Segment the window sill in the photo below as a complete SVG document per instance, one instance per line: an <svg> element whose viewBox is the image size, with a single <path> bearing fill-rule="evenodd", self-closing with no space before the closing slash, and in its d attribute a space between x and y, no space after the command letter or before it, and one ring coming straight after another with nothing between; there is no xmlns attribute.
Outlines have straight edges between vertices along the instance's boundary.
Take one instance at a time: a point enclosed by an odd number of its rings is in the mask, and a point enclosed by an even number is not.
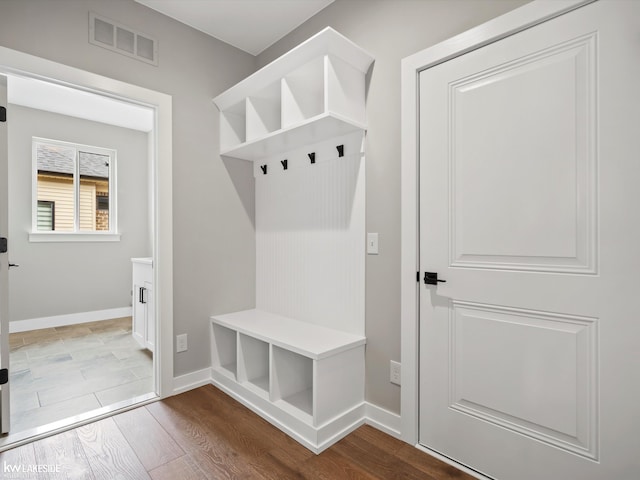
<svg viewBox="0 0 640 480"><path fill-rule="evenodd" d="M85 242L89 243L94 242L119 242L122 234L113 233L79 232L75 233L60 232L56 233L48 232L29 232L29 242L40 243L51 243L58 242L62 243L71 242Z"/></svg>

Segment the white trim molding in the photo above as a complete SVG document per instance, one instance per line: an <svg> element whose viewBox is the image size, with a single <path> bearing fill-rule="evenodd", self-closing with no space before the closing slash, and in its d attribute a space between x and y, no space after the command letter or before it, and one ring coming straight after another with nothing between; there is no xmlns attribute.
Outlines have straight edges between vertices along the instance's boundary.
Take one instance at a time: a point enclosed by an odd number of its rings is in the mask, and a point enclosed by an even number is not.
<svg viewBox="0 0 640 480"><path fill-rule="evenodd" d="M211 384L233 398L304 446L316 454L320 453L365 423L365 402L356 405L317 427L310 424L291 413L282 409L260 394L238 383L229 376L217 370L211 368Z"/></svg>
<svg viewBox="0 0 640 480"><path fill-rule="evenodd" d="M401 439L401 416L376 405L366 402L365 403L365 423L385 433L398 439Z"/></svg>
<svg viewBox="0 0 640 480"><path fill-rule="evenodd" d="M213 369L205 368L173 378L173 396L210 384L219 389L267 420L275 426L289 435L297 441L316 453L319 453L362 425L366 424L396 438L401 440L400 425L400 415L368 402L364 402L345 414L345 418L339 420L334 428L329 428L330 433L319 446L315 445L297 431L295 431L283 424L265 402L260 402L257 397L249 399L237 394L233 388L229 388L227 382L219 376L215 378Z"/></svg>
<svg viewBox="0 0 640 480"><path fill-rule="evenodd" d="M152 226L153 235L152 244L154 271L154 285L156 293L154 297L157 327L154 356L157 360L155 370L155 383L157 392L162 398L173 394L173 222L172 187L172 97L166 94L65 65L4 47L0 47L0 73L30 78L44 79L55 84L70 86L85 91L150 108L154 113L154 128L150 136L149 160L153 171L151 182Z"/></svg>
<svg viewBox="0 0 640 480"><path fill-rule="evenodd" d="M418 204L419 200L419 136L418 100L419 72L514 34L592 2L593 0L536 0L521 7L402 60L401 67L401 228L401 350L402 375L401 410L401 439L414 445L418 443L418 405L419 314L418 310L419 294L416 272L420 271L418 226L419 218Z"/></svg>
<svg viewBox="0 0 640 480"><path fill-rule="evenodd" d="M208 367L203 369L188 373L180 376L174 377L173 382L173 395L177 395L200 387L212 383L211 368Z"/></svg>
<svg viewBox="0 0 640 480"><path fill-rule="evenodd" d="M29 232L29 242L35 243L78 242L119 242L121 239L121 235L116 233L89 233L75 232L71 233L63 232L34 232Z"/></svg>
<svg viewBox="0 0 640 480"><path fill-rule="evenodd" d="M34 330L86 323L118 318L127 317L132 315L132 307L125 307L101 310L58 315L20 320L9 322L9 333L16 333Z"/></svg>

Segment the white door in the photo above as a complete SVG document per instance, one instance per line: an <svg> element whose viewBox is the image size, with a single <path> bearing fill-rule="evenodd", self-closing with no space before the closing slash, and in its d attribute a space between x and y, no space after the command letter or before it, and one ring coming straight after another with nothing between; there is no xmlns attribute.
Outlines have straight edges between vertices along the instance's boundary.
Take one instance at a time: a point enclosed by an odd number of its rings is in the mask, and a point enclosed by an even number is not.
<svg viewBox="0 0 640 480"><path fill-rule="evenodd" d="M420 314L419 441L423 445L497 479L532 479L628 480L640 476L640 214L640 1L599 1L426 70L420 74L420 263L422 280L425 271L437 273L446 283L421 285Z"/></svg>
<svg viewBox="0 0 640 480"><path fill-rule="evenodd" d="M8 292L8 272L9 266L8 253L0 253L0 369L9 369L9 361L8 330L9 325ZM0 113L0 237L7 238L8 234L8 145L7 122L1 120L5 119L6 109ZM9 405L9 384L0 385L0 433L7 433L9 429L10 412ZM0 107L7 108L7 80L5 76L0 75Z"/></svg>

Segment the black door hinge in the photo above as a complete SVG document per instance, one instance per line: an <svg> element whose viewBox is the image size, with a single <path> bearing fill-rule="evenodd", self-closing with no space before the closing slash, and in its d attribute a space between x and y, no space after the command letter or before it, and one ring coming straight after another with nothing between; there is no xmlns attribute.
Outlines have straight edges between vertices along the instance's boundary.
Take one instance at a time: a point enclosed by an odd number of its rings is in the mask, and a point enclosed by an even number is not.
<svg viewBox="0 0 640 480"><path fill-rule="evenodd" d="M9 378L8 369L6 368L2 369L0 369L0 385L3 385L8 383Z"/></svg>
<svg viewBox="0 0 640 480"><path fill-rule="evenodd" d="M6 109L4 106L0 106L0 122L6 122L7 118L7 114Z"/></svg>
<svg viewBox="0 0 640 480"><path fill-rule="evenodd" d="M420 282L420 274L419 270L416 274L416 281L419 282Z"/></svg>
<svg viewBox="0 0 640 480"><path fill-rule="evenodd" d="M8 250L8 242L7 238L3 237L0 237L0 253L6 253Z"/></svg>

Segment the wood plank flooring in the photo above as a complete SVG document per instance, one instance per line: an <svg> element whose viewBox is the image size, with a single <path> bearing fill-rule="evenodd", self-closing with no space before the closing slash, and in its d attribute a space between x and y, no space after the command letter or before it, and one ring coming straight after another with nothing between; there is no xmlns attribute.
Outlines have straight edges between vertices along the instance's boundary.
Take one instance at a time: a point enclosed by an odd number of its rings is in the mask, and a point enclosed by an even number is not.
<svg viewBox="0 0 640 480"><path fill-rule="evenodd" d="M131 334L131 317L121 318L10 334L11 427L13 432L20 432L90 411L153 391L153 374L152 354L138 346Z"/></svg>
<svg viewBox="0 0 640 480"><path fill-rule="evenodd" d="M473 480L470 476L424 453L369 426L363 426L319 455L314 454L213 386L208 385L203 387L1 453L0 458L0 478L25 480L64 479L199 480L238 479L310 479L319 480L368 479ZM38 466L47 472L34 473Z"/></svg>

